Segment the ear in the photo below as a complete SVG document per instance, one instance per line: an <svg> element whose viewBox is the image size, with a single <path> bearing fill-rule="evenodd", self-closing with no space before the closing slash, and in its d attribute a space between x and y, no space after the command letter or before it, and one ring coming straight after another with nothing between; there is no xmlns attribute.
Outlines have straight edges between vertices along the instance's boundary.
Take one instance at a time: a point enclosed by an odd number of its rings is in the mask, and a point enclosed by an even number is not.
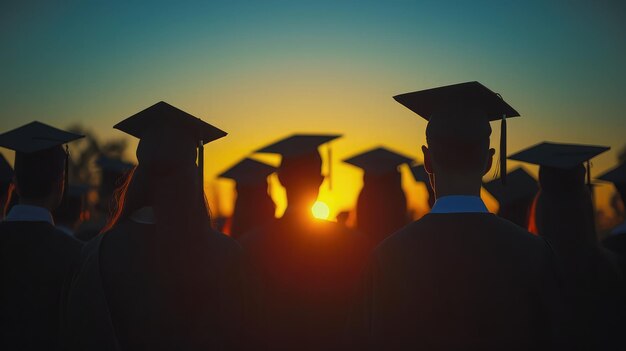
<svg viewBox="0 0 626 351"><path fill-rule="evenodd" d="M424 159L424 167L427 173L429 174L433 174L432 163L429 150L427 146L423 145L422 146L421 148L423 153Z"/></svg>
<svg viewBox="0 0 626 351"><path fill-rule="evenodd" d="M495 150L494 148L490 148L488 152L488 154L485 167L483 174L484 175L486 175L492 167L493 165L493 159L495 154ZM505 172L506 172L506 170L502 170Z"/></svg>

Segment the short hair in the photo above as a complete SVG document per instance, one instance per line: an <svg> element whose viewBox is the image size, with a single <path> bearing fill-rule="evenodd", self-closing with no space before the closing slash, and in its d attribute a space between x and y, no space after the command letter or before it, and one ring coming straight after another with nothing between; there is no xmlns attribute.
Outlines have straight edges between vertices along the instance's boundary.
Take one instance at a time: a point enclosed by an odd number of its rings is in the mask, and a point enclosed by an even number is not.
<svg viewBox="0 0 626 351"><path fill-rule="evenodd" d="M444 171L457 172L479 171L482 170L487 159L490 144L488 136L482 140L477 140L471 141L463 140L445 139L427 140L432 160Z"/></svg>
<svg viewBox="0 0 626 351"><path fill-rule="evenodd" d="M488 155L490 136L492 131L489 121L481 110L469 109L459 105L445 107L447 108L430 117L426 130L426 136L431 154L436 164L445 171L462 172L482 170Z"/></svg>
<svg viewBox="0 0 626 351"><path fill-rule="evenodd" d="M53 190L53 186L63 179L65 171L66 153L60 145L49 149L32 153L24 153L16 152L15 161L15 185L20 197L30 199L37 199L44 198L49 195Z"/></svg>

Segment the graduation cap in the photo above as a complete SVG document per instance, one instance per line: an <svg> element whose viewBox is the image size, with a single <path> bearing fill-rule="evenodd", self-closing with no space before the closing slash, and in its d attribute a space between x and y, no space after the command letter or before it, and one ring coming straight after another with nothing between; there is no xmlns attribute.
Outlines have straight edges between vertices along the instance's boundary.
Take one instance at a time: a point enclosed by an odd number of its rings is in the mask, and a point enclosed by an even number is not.
<svg viewBox="0 0 626 351"><path fill-rule="evenodd" d="M432 139L449 137L460 140L481 140L491 134L490 121L501 120L500 161L502 172L501 181L506 184L506 118L521 116L516 110L504 101L501 95L493 92L479 82L473 81L403 94L394 96L395 100L428 121L427 138Z"/></svg>
<svg viewBox="0 0 626 351"><path fill-rule="evenodd" d="M546 142L542 142L509 156L510 159L546 167L566 170L574 168L586 162L586 174L587 184L591 187L590 159L610 149L611 147L575 144L569 144Z"/></svg>
<svg viewBox="0 0 626 351"><path fill-rule="evenodd" d="M501 206L514 203L534 196L539 189L537 182L528 172L521 167L520 167L508 173L507 185L503 185L499 180L494 180L483 184L483 187L499 202Z"/></svg>
<svg viewBox="0 0 626 351"><path fill-rule="evenodd" d="M4 183L8 183L12 181L14 174L14 172L10 165L3 155L0 155L0 182Z"/></svg>
<svg viewBox="0 0 626 351"><path fill-rule="evenodd" d="M265 182L268 176L275 172L277 168L250 158L245 158L222 173L217 177L231 179L240 184L250 185Z"/></svg>
<svg viewBox="0 0 626 351"><path fill-rule="evenodd" d="M625 162L597 177L598 179L616 184L626 184L626 162Z"/></svg>
<svg viewBox="0 0 626 351"><path fill-rule="evenodd" d="M0 146L13 150L18 154L26 158L37 158L40 152L44 152L84 137L84 136L59 129L37 121L34 121L27 124L7 132L0 134ZM65 152L65 184L68 184L69 168L69 153L66 145Z"/></svg>
<svg viewBox="0 0 626 351"><path fill-rule="evenodd" d="M137 149L138 160L148 162L156 161L173 162L184 160L186 156L195 160L197 147L198 166L202 187L203 183L204 155L203 148L205 144L228 135L224 131L209 124L196 117L165 102L161 101L149 107L114 125L115 128L140 139L140 143Z"/></svg>
<svg viewBox="0 0 626 351"><path fill-rule="evenodd" d="M318 148L322 145L341 137L343 135L337 134L295 134L254 151L260 153L268 153L279 154L283 157L283 161L301 158L314 154L319 155ZM332 190L332 181L331 177L332 171L332 152L330 146L328 148L328 168L329 186Z"/></svg>
<svg viewBox="0 0 626 351"><path fill-rule="evenodd" d="M29 154L50 149L54 147L59 146L84 137L84 136L58 129L37 121L34 121L25 125L7 132L0 134L0 146L25 154Z"/></svg>
<svg viewBox="0 0 626 351"><path fill-rule="evenodd" d="M343 160L343 162L353 165L362 169L367 173L374 175L379 175L390 172L396 171L399 166L403 164L409 164L413 162L413 159L396 152L383 147L378 147L373 149Z"/></svg>

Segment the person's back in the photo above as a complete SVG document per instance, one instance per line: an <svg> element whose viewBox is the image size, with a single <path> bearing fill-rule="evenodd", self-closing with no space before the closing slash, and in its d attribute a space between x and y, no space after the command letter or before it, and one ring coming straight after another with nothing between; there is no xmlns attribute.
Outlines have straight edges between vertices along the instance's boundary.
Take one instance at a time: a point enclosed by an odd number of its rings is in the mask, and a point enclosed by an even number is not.
<svg viewBox="0 0 626 351"><path fill-rule="evenodd" d="M557 278L550 247L543 239L535 237L512 223L490 214L480 196L482 178L491 168L495 151L490 145L491 126L488 122L518 115L503 99L476 81L395 96L396 100L428 120L426 131L427 146L423 146L424 168L428 174L436 199L430 213L391 236L377 248L364 287L362 298L358 301L351 323L349 340L365 347L368 342L372 349L485 350L521 350L551 348L556 342L555 316L559 313ZM506 168L505 159L501 154L502 168Z"/></svg>
<svg viewBox="0 0 626 351"><path fill-rule="evenodd" d="M58 348L61 311L63 304L64 293L71 275L76 269L82 244L56 228L50 223L42 221L5 221L0 224L0 259L2 290L0 305L0 340L2 350L24 349L29 350L53 350Z"/></svg>
<svg viewBox="0 0 626 351"><path fill-rule="evenodd" d="M376 251L373 270L376 285L384 288L376 291L376 301L371 312L374 341L385 340L381 347L408 349L421 347L428 349L531 349L548 342L551 331L548 297L554 292L546 289L554 275L551 249L543 239L534 237L514 224L488 213L432 213L399 231L383 243Z"/></svg>
<svg viewBox="0 0 626 351"><path fill-rule="evenodd" d="M197 242L193 252L185 252L184 263L180 265L166 261L154 239L156 231L153 224L143 224L128 220L103 235L100 251L100 269L104 290L118 341L126 349L165 350L182 349L226 349L232 346L227 343L233 339L234 322L239 321L241 294L240 248L233 240L219 233L209 232L202 242Z"/></svg>
<svg viewBox="0 0 626 351"><path fill-rule="evenodd" d="M15 188L20 198L19 203L11 208L0 227L0 350L54 350L61 349L60 341L65 293L72 275L78 268L79 257L82 244L70 236L55 228L51 211L57 207L63 198L64 190L67 185L67 179L64 171L68 156L61 145L81 137L37 122L31 123L0 135L0 146L15 150Z"/></svg>
<svg viewBox="0 0 626 351"><path fill-rule="evenodd" d="M64 333L67 348L74 350L110 350L115 349L150 350L227 350L236 348L238 333L242 325L243 283L240 268L240 247L234 240L213 231L204 193L202 176L203 144L223 137L226 133L164 102L160 102L116 124L115 128L140 137L137 152L138 165L128 175L124 184L120 187L116 211L102 233L87 243L82 256L83 264L80 272L73 281L68 300L67 327Z"/></svg>
<svg viewBox="0 0 626 351"><path fill-rule="evenodd" d="M624 288L624 281L614 254L600 246L596 238L593 200L586 179L590 179L589 169L582 166L584 162L607 150L609 147L544 142L521 151L509 157L520 161L539 164L539 182L540 188L532 207L529 226L533 232L550 240L562 271L563 301L567 304L571 317L569 327L570 340L582 349L621 350L623 346L620 336L626 324L624 324L626 294Z"/></svg>
<svg viewBox="0 0 626 351"><path fill-rule="evenodd" d="M250 323L246 328L250 333L250 347L257 349L282 350L331 350L341 348L342 335L361 268L365 261L367 248L361 236L338 223L316 220L312 217L311 208L317 197L324 178L321 172L323 162L317 146L339 137L335 135L295 135L263 148L259 152L279 153L283 156L277 177L285 188L288 206L282 218L272 221L261 228L243 236L241 241L246 257L246 269L251 287L249 291L253 310Z"/></svg>
<svg viewBox="0 0 626 351"><path fill-rule="evenodd" d="M254 317L255 340L261 343L258 348L314 350L336 348L341 340L349 310L366 256L367 247L361 235L336 223L313 220L305 222L284 218L272 222L260 229L244 236L241 242L247 257L247 269L250 278L252 298L259 309Z"/></svg>

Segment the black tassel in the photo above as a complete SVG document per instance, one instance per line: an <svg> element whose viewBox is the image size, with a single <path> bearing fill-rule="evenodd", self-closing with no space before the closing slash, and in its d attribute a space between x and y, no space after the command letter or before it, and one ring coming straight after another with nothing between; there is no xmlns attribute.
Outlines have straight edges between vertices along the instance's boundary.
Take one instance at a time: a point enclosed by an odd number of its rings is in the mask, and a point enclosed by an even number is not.
<svg viewBox="0 0 626 351"><path fill-rule="evenodd" d="M65 169L64 182L64 186L63 199L66 199L67 193L68 195L69 181L69 149L67 145L65 145Z"/></svg>
<svg viewBox="0 0 626 351"><path fill-rule="evenodd" d="M593 187L591 183L591 174L590 170L591 166L590 160L587 160L586 163L587 167L586 172L586 180L587 186L588 186L590 191L593 193Z"/></svg>
<svg viewBox="0 0 626 351"><path fill-rule="evenodd" d="M329 190L332 191L332 150L330 144L328 146L328 178Z"/></svg>
<svg viewBox="0 0 626 351"><path fill-rule="evenodd" d="M507 167L506 168L507 156L507 128L506 115L502 116L501 126L500 149L500 165L501 181L503 185L506 185Z"/></svg>
<svg viewBox="0 0 626 351"><path fill-rule="evenodd" d="M198 150L198 167L199 171L200 187L203 195L204 193L204 144L202 140L199 141Z"/></svg>

